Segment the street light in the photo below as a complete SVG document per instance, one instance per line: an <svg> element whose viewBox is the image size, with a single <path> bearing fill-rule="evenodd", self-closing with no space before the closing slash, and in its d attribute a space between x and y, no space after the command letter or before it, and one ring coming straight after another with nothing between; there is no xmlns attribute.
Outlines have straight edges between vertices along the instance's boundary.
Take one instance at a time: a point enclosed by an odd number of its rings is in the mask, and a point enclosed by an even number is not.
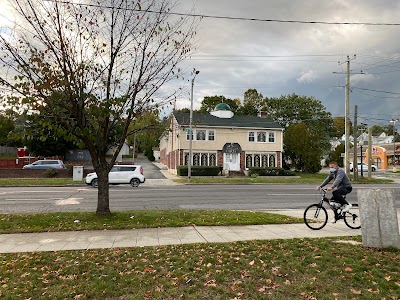
<svg viewBox="0 0 400 300"><path fill-rule="evenodd" d="M193 95L194 81L196 77L197 74L199 74L199 71L195 71L194 77L192 78L191 83L191 106L190 111L189 130L189 150L188 169L188 178L190 181L191 177L192 157L192 146L193 134L192 129L193 109Z"/></svg>
<svg viewBox="0 0 400 300"><path fill-rule="evenodd" d="M392 160L393 166L393 172L396 172L397 171L395 165L396 158L395 154L396 150L395 143L395 130L396 122L400 120L398 119L391 119L390 122L393 123L393 156Z"/></svg>
<svg viewBox="0 0 400 300"><path fill-rule="evenodd" d="M363 145L364 143L363 138L363 134L365 129L368 125L364 123L361 123L360 132L361 130L360 143L361 164L361 168L360 173L361 171L361 177L363 177ZM354 166L353 167L354 169Z"/></svg>

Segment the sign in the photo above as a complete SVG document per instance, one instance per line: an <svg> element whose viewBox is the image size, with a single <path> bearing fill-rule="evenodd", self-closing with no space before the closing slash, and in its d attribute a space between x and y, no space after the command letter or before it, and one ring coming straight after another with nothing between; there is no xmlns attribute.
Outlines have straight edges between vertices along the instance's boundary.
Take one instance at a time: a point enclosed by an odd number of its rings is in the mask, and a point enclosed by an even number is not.
<svg viewBox="0 0 400 300"><path fill-rule="evenodd" d="M185 132L186 134L190 134L190 128L185 128Z"/></svg>
<svg viewBox="0 0 400 300"><path fill-rule="evenodd" d="M344 158L345 157L345 153L341 153L341 157Z"/></svg>

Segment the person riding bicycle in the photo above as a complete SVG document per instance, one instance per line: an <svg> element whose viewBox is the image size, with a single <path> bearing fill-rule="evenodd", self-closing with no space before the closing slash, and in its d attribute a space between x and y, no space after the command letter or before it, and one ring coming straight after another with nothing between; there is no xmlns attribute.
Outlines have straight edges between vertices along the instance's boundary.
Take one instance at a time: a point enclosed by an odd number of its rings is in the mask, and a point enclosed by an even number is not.
<svg viewBox="0 0 400 300"><path fill-rule="evenodd" d="M336 200L338 202L342 205L342 212L348 212L352 206L352 205L345 200L342 196L352 192L352 186L349 178L346 173L344 169L339 167L337 162L334 161L329 164L330 170L329 176L327 177L321 185L316 188L319 189L323 187L329 183L333 178L334 181L331 187L327 188L328 192L332 190L332 200ZM337 222L335 218L332 222L333 223Z"/></svg>

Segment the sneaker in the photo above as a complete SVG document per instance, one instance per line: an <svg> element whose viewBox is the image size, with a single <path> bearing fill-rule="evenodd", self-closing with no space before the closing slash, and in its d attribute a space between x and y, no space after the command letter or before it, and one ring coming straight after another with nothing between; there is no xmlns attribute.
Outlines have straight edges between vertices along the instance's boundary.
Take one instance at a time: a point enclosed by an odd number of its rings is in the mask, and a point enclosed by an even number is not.
<svg viewBox="0 0 400 300"><path fill-rule="evenodd" d="M333 218L330 222L330 223L335 224L337 220L335 219L337 218Z"/></svg>
<svg viewBox="0 0 400 300"><path fill-rule="evenodd" d="M342 212L347 212L352 208L352 204L345 204L343 207Z"/></svg>

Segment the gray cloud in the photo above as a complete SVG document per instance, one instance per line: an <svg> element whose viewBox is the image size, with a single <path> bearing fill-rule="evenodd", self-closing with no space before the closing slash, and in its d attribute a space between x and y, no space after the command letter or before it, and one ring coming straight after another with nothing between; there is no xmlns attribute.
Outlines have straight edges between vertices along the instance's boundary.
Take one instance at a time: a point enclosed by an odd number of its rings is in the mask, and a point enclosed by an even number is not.
<svg viewBox="0 0 400 300"><path fill-rule="evenodd" d="M244 21L204 18L199 28L197 50L190 61L186 61L187 66L201 70L196 80L194 97L197 108L204 96L221 95L231 98L243 98L243 93L250 88L255 88L265 96L272 97L294 93L312 96L320 100L334 116L344 115L344 97L345 74L337 74L345 71L347 55L358 55L351 63L352 73L365 73L351 76L351 86L398 93L390 95L399 98L385 98L386 94L362 90L352 89L351 98L351 113L357 103L361 117L365 118L362 122L373 124L387 124L392 117L400 115L400 86L397 78L400 71L400 45L397 38L400 32L400 26L334 25ZM267 1L259 0L244 1L222 0L217 1L198 0L195 4L197 14L270 19L313 21L348 22L398 23L400 19L400 1L360 0L312 1L284 0ZM178 102L184 107L189 107L189 97ZM185 3L184 9L191 3Z"/></svg>

